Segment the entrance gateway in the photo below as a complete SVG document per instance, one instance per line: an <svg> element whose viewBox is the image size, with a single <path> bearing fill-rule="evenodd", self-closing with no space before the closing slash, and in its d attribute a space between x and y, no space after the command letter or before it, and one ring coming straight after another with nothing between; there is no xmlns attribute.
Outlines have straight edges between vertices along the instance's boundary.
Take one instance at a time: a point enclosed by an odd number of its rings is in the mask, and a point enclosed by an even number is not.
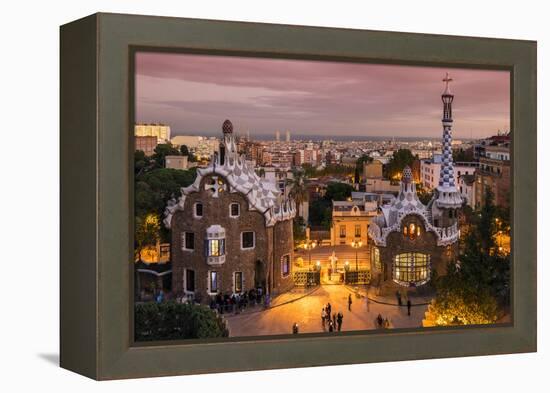
<svg viewBox="0 0 550 393"><path fill-rule="evenodd" d="M371 283L371 270L366 268L356 270L349 266L345 266L334 271L330 265L327 266L318 265L308 270L303 270L295 271L293 277L295 286L304 287L309 287L321 285L367 285Z"/></svg>

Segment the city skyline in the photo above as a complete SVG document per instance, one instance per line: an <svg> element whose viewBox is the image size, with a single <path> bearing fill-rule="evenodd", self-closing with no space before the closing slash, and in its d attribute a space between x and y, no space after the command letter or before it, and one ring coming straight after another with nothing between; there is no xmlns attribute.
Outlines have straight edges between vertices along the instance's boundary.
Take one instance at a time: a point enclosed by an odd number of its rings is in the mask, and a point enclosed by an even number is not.
<svg viewBox="0 0 550 393"><path fill-rule="evenodd" d="M294 135L315 137L354 136L362 138L373 137L415 137L436 138L440 136L442 78L448 70L454 79L450 88L457 97L454 104L454 137L459 138L480 138L509 130L509 73L505 71L481 70L297 60L140 52L136 54L136 122L162 122L171 125L173 135L216 135L223 120L230 117L235 125L236 132L264 139L279 130L283 135L288 130Z"/></svg>

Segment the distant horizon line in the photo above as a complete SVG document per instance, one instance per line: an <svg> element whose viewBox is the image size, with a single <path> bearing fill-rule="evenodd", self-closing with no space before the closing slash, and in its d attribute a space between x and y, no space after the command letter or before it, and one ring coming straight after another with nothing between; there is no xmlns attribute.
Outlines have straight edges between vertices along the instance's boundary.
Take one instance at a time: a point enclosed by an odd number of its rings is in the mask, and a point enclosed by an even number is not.
<svg viewBox="0 0 550 393"><path fill-rule="evenodd" d="M365 140L369 138L379 140L409 140L413 139L440 140L441 136L414 135L402 136L380 135L355 135L351 134L345 135L318 135L298 134L291 134L291 140L316 140L320 139L329 140ZM217 137L221 135L221 131L217 132L196 132L184 133L176 132L170 137L173 138L179 136L192 136L213 137ZM464 137L453 135L454 138L462 140L469 140L484 139L494 135L499 135L499 131L503 134L510 132L508 131L498 130L498 131L482 136L464 136ZM269 140L275 141L275 134L265 133L267 134L250 134L250 139ZM235 132L235 135L241 137L247 137L247 132L243 133ZM286 142L286 135L282 133L279 140L281 142Z"/></svg>

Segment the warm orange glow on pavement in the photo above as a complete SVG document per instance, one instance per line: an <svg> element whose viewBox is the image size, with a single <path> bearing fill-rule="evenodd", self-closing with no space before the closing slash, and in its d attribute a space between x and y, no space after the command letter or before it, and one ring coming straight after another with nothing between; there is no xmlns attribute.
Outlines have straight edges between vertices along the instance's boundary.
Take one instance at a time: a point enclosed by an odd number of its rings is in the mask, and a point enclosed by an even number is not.
<svg viewBox="0 0 550 393"><path fill-rule="evenodd" d="M344 317L341 331L365 330L376 329L375 319L379 312L384 318L388 317L393 328L402 328L421 327L427 306L412 307L411 316L407 316L407 308L380 304L369 301L369 312L364 298L358 298L344 285L323 285L310 295L291 303L259 312L234 315L226 315L231 337L263 335L292 334L292 324L299 323L299 333L318 333L324 331L321 321L321 310L330 301L333 313L343 312ZM352 302L351 313L348 309L348 294L352 294Z"/></svg>

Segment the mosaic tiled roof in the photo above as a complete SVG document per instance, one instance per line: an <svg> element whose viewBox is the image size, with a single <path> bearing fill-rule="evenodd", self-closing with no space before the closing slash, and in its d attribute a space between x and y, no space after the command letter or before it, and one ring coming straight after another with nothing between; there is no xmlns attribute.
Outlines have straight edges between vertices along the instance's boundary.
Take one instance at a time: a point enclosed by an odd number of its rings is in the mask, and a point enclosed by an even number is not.
<svg viewBox="0 0 550 393"><path fill-rule="evenodd" d="M226 132L226 121L223 126L224 138L223 144L226 150L224 159L219 154L214 155L209 166L197 169L197 176L193 184L181 189L181 195L177 201L173 200L168 205L165 211L164 223L169 229L173 214L178 210L183 210L186 197L191 193L199 191L204 177L209 176L220 176L228 186L228 192L238 192L244 195L248 201L250 210L256 210L263 214L267 226L272 226L278 221L288 220L294 217L296 213L295 204L293 200L283 195L278 186L273 182L258 176L251 163L247 162L244 155L240 155L234 150L235 142L232 133Z"/></svg>

